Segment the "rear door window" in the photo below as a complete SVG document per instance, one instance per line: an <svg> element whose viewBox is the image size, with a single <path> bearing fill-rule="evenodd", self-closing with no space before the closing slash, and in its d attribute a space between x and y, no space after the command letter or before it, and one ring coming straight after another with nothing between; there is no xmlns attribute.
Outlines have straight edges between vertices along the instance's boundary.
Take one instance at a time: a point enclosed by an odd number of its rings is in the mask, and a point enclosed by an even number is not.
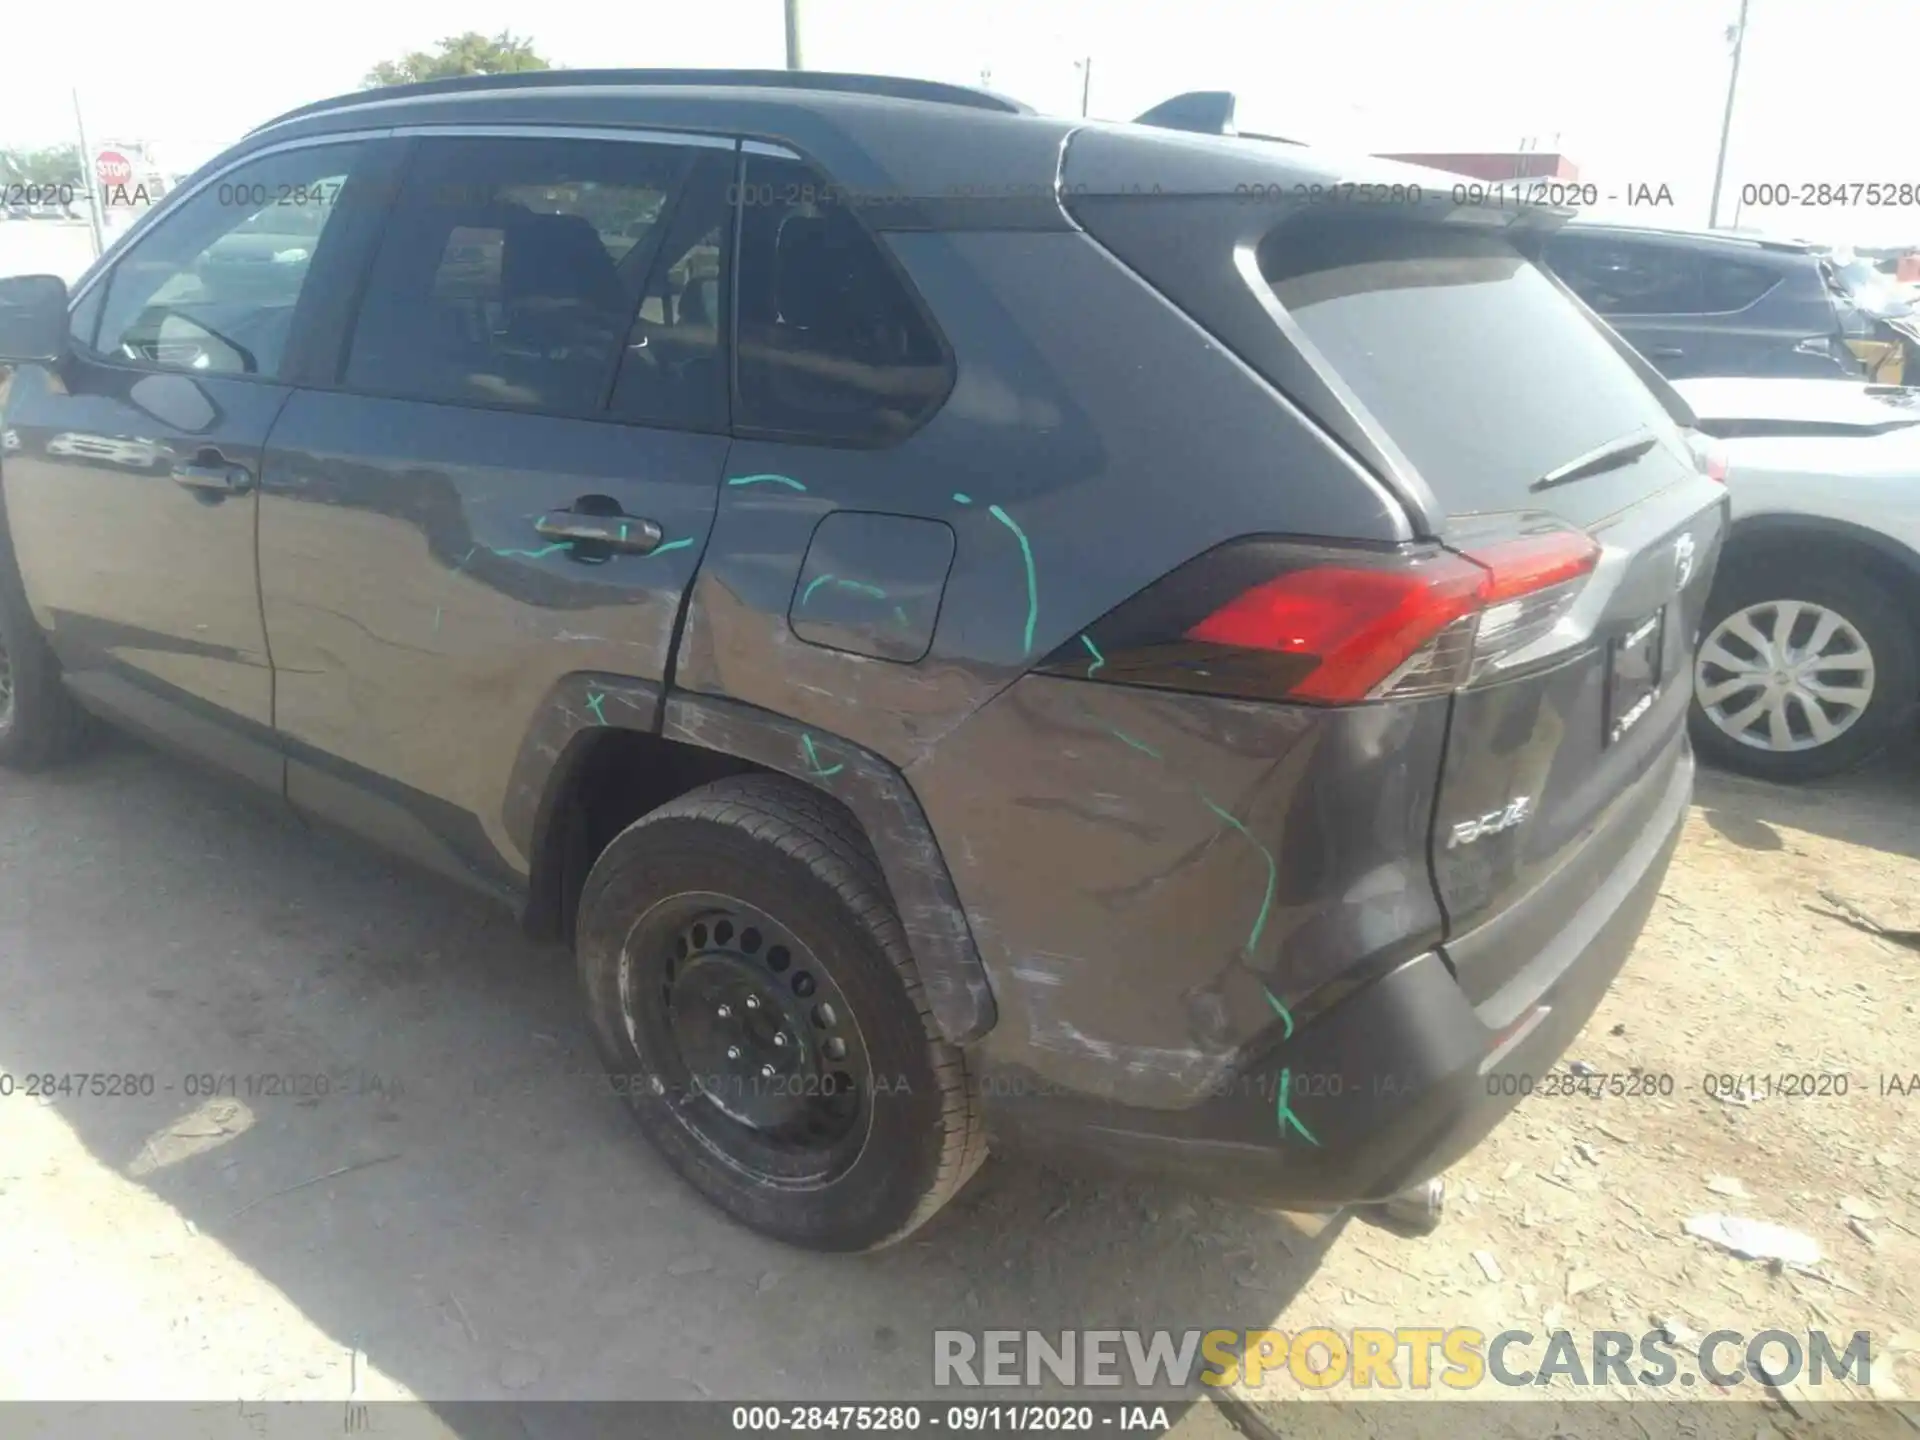
<svg viewBox="0 0 1920 1440"><path fill-rule="evenodd" d="M1645 316L1700 313L1709 310L1698 256L1683 248L1651 241L1623 240L1605 236L1565 232L1548 243L1548 262L1587 304L1602 315Z"/></svg>
<svg viewBox="0 0 1920 1440"><path fill-rule="evenodd" d="M834 186L803 162L749 154L740 193L741 211L738 306L738 427L773 437L868 445L887 444L910 433L943 403L953 378L943 343L902 276Z"/></svg>
<svg viewBox="0 0 1920 1440"><path fill-rule="evenodd" d="M1411 461L1452 515L1546 508L1584 525L1616 512L1658 487L1648 476L1666 467L1647 460L1535 493L1533 482L1596 449L1645 431L1678 444L1669 414L1597 327L1552 284L1550 278L1497 234L1394 221L1317 219L1280 227L1261 248L1262 271L1275 296L1329 366Z"/></svg>
<svg viewBox="0 0 1920 1440"><path fill-rule="evenodd" d="M1780 282L1779 272L1764 265L1736 260L1709 260L1703 267L1703 309L1710 313L1734 312L1747 309L1772 291Z"/></svg>
<svg viewBox="0 0 1920 1440"><path fill-rule="evenodd" d="M565 138L475 138L431 138L419 142L368 282L346 369L346 387L372 394L593 416L604 413L668 209L703 150L690 146Z"/></svg>

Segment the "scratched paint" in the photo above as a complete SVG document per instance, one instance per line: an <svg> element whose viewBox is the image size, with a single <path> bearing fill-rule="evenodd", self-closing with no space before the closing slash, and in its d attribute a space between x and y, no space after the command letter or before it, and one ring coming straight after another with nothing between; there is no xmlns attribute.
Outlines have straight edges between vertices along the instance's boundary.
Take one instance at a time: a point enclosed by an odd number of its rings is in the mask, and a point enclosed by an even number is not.
<svg viewBox="0 0 1920 1440"><path fill-rule="evenodd" d="M603 726L608 723L602 708L605 696L600 693L589 691L587 696L586 703L598 722Z"/></svg>
<svg viewBox="0 0 1920 1440"><path fill-rule="evenodd" d="M823 766L810 733L802 733L802 744L812 774L819 778L828 778L844 770L844 763L837 763L828 769Z"/></svg>
<svg viewBox="0 0 1920 1440"><path fill-rule="evenodd" d="M1250 962L1269 917L1277 883L1277 866L1271 851L1247 829L1244 823L1195 786L1194 793L1215 816L1242 836L1259 851L1267 867L1267 881L1260 906L1241 952L1243 960ZM1279 1074L1276 1108L1276 1124L1283 1138L1290 1127L1316 1148L1320 1143L1289 1107L1290 1068L1283 1068ZM1262 993L1283 1024L1283 1043L1293 1037L1295 1026L1289 1010L1263 982ZM1157 760L1165 759L1155 747L1112 726L1107 726L1109 733L1129 746Z"/></svg>
<svg viewBox="0 0 1920 1440"><path fill-rule="evenodd" d="M1031 546L1023 530L998 504L991 504L988 508L990 514L1014 534L1022 552L1028 596L1028 609L1024 632L1024 654L1031 654L1033 648L1038 606L1037 581L1035 564Z"/></svg>
<svg viewBox="0 0 1920 1440"><path fill-rule="evenodd" d="M798 492L805 492L807 488L802 482L785 475L766 473L732 478L727 481L729 487L746 487L761 484L777 484L786 486Z"/></svg>

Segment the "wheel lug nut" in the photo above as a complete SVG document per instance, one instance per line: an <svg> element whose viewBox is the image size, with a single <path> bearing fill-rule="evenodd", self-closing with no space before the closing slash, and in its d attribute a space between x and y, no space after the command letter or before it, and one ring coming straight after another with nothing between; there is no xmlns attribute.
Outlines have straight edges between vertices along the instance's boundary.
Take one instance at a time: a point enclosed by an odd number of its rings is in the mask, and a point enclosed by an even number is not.
<svg viewBox="0 0 1920 1440"><path fill-rule="evenodd" d="M727 1050L727 1059L736 1061L740 1059L741 1052L738 1046L730 1046Z"/></svg>
<svg viewBox="0 0 1920 1440"><path fill-rule="evenodd" d="M727 1019L731 1018L732 1012L730 1006L723 1004L718 1007L717 1013L720 1019Z"/></svg>
<svg viewBox="0 0 1920 1440"><path fill-rule="evenodd" d="M784 1034L775 1034L773 1041L775 1047L784 1048L787 1042L786 1038Z"/></svg>
<svg viewBox="0 0 1920 1440"><path fill-rule="evenodd" d="M772 1078L775 1074L775 1068L770 1064L764 1064L760 1070L764 1078Z"/></svg>
<svg viewBox="0 0 1920 1440"><path fill-rule="evenodd" d="M757 997L749 996L745 1002L747 1009L759 1009L759 1002Z"/></svg>

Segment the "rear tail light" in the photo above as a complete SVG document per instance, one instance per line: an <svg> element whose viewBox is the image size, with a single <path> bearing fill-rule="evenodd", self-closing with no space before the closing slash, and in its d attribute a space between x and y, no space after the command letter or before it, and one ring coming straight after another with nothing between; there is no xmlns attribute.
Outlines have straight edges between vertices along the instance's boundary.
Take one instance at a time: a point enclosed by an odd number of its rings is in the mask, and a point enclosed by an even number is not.
<svg viewBox="0 0 1920 1440"><path fill-rule="evenodd" d="M1697 466L1704 475L1718 483L1727 484L1728 464L1724 451L1711 438L1694 431L1688 438Z"/></svg>
<svg viewBox="0 0 1920 1440"><path fill-rule="evenodd" d="M1600 548L1582 531L1552 529L1446 549L1434 546L1378 552L1256 540L1237 542L1200 557L1122 606L1047 659L1045 671L1174 689L1325 705L1446 693L1525 660L1527 651L1554 628L1597 563Z"/></svg>

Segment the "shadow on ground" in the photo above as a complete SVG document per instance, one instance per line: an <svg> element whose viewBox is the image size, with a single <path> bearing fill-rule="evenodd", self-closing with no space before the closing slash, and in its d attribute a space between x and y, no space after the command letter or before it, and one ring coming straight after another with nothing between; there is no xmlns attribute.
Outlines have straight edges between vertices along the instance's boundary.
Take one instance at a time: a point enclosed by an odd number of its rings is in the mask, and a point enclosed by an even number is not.
<svg viewBox="0 0 1920 1440"><path fill-rule="evenodd" d="M1753 850L1778 850L1784 844L1776 827L1782 825L1848 843L1920 860L1920 740L1894 748L1848 774L1797 786L1778 785L1703 766L1697 771L1696 800L1709 824L1731 842Z"/></svg>
<svg viewBox="0 0 1920 1440"><path fill-rule="evenodd" d="M58 776L0 778L0 1071L153 1073L152 1098L57 1101L56 1110L102 1163L138 1180L286 1294L309 1319L423 1398L884 1398L930 1394L935 1328L1264 1327L1289 1302L1333 1239L1306 1243L1277 1216L996 1158L959 1202L907 1244L870 1257L826 1258L786 1249L730 1225L683 1187L646 1146L606 1087L578 1019L568 957L524 940L510 916L448 885L300 827L178 763L120 743ZM191 1077L291 1076L284 1094Z"/></svg>

